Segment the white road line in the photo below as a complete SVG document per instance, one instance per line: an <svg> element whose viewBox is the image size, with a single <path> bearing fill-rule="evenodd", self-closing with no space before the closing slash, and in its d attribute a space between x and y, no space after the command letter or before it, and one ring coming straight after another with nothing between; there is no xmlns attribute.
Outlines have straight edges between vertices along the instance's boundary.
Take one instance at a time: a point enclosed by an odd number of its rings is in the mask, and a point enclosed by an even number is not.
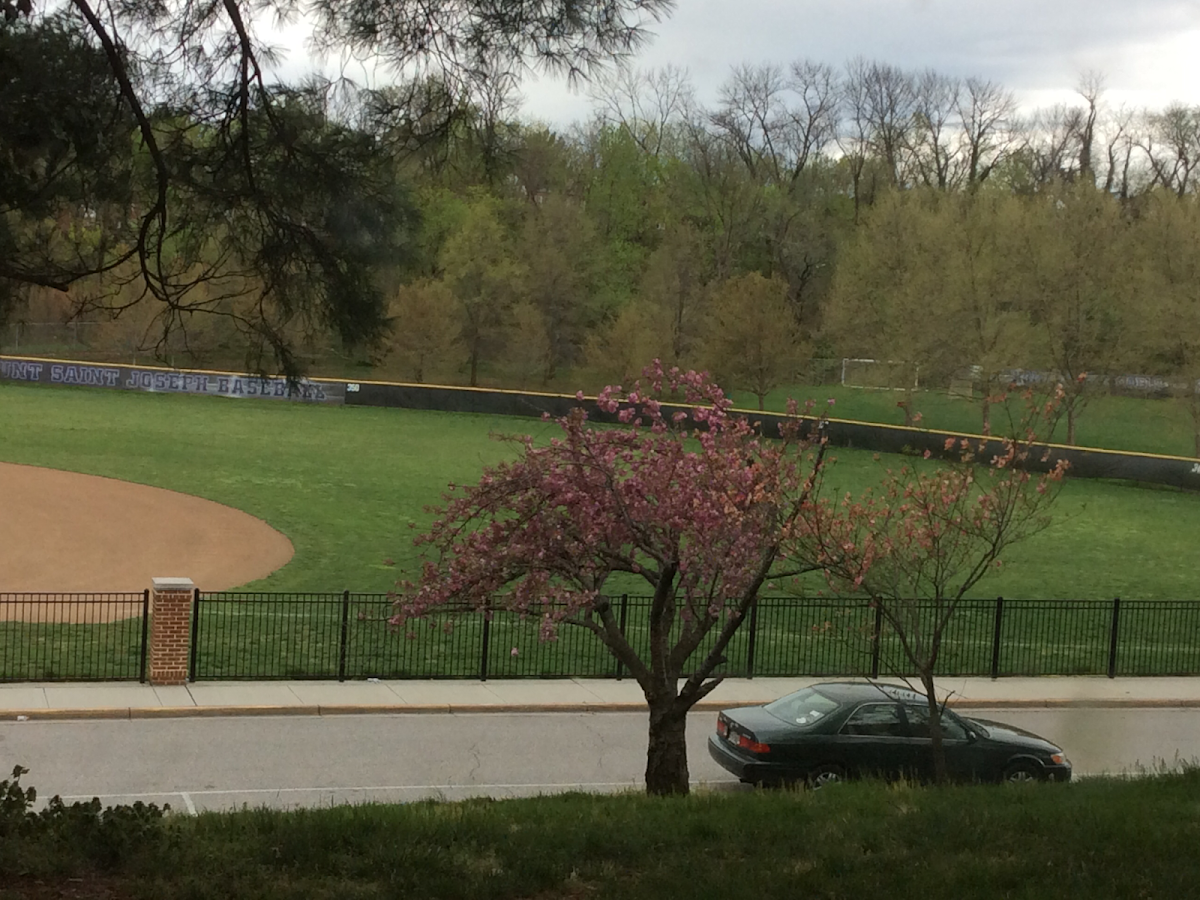
<svg viewBox="0 0 1200 900"><path fill-rule="evenodd" d="M181 792L181 797L190 816L197 816L197 810L188 792Z"/></svg>

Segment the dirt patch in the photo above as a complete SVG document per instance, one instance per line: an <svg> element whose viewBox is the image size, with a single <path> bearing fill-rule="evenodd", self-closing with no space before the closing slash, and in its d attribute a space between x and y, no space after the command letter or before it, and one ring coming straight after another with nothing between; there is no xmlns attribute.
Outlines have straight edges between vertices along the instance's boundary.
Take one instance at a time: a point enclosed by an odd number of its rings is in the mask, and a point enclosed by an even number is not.
<svg viewBox="0 0 1200 900"><path fill-rule="evenodd" d="M139 592L150 586L152 577L188 577L206 591L227 590L264 577L286 564L295 553L290 540L264 522L238 510L193 496L112 479L28 466L0 463L0 592Z"/></svg>

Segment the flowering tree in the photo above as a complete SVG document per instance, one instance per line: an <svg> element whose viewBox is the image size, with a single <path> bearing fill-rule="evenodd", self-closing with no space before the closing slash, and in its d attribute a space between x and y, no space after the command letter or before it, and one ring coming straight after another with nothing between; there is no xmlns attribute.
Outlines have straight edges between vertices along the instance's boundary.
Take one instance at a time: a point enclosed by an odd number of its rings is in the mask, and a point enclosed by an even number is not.
<svg viewBox="0 0 1200 900"><path fill-rule="evenodd" d="M729 643L769 580L794 576L812 567L787 555L801 511L809 507L823 464L824 442L808 440L795 407L780 440L764 439L746 419L729 414L730 402L703 374L664 369L655 363L631 392L606 387L596 402L601 411L618 416L619 427L594 427L581 407L558 421L562 434L542 447L526 436L519 460L486 470L478 484L453 491L430 532L417 540L427 556L419 582L406 586L393 623L454 603L482 610L505 609L541 618L543 639L550 639L563 624L586 628L627 668L642 688L650 711L646 787L651 794L683 794L689 789L685 734L687 712L722 681L715 674ZM651 592L648 651L639 655L621 629L605 589L617 575L644 579ZM681 396L687 405L664 410L665 396ZM706 653L695 654L707 638L712 643Z"/></svg>
<svg viewBox="0 0 1200 900"><path fill-rule="evenodd" d="M959 602L987 573L999 567L1002 554L1016 542L1030 538L1049 524L1048 510L1058 494L1068 464L1062 459L1054 461L1038 435L1051 432L1065 392L1060 385L1054 397L1039 405L1030 391L1025 394L1026 413L1020 421L1009 421L1011 436L994 442L947 438L944 450L952 457L948 464L888 469L883 484L855 499L848 495L838 502L816 497L803 515L802 548L790 548L793 555L819 563L834 590L867 596L897 639L901 658L888 661L897 672L915 672L927 697L935 777L942 782L947 774L934 675L946 629ZM989 459L982 455L998 448Z"/></svg>

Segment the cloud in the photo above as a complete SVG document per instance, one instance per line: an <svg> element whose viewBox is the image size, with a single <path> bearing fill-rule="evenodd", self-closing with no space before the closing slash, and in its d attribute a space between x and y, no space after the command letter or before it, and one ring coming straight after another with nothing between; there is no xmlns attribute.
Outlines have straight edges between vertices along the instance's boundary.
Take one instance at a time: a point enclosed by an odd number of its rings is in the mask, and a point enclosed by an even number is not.
<svg viewBox="0 0 1200 900"><path fill-rule="evenodd" d="M690 70L701 100L710 102L732 66L743 63L786 62L806 57L840 66L857 55L915 70L930 68L949 75L985 77L1014 90L1021 99L1069 95L1084 71L1103 71L1110 94L1132 104L1158 106L1175 97L1200 104L1200 87L1195 60L1200 59L1200 5L1193 0L1140 0L1136 5L1114 0L845 0L682 0L671 18L656 26L657 36L635 61L643 69L673 64ZM586 99L542 80L527 85L528 109L546 118L557 119L570 108L578 118L586 114Z"/></svg>

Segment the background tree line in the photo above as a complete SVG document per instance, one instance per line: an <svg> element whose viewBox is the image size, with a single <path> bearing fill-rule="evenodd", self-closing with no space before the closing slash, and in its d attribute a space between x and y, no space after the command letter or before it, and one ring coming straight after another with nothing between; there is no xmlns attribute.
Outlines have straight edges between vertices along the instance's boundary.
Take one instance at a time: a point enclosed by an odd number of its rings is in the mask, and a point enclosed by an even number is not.
<svg viewBox="0 0 1200 900"><path fill-rule="evenodd" d="M334 104L328 92L271 93L264 146L275 146L281 121L316 148L308 154L371 175L352 190L309 191L324 173L313 171L285 206L304 209L343 244L329 268L360 302L358 309L304 302L274 318L261 315L264 288L312 276L306 254L322 245L301 232L280 243L277 220L240 205L260 237L250 248L217 194L205 194L203 239L188 231L171 238L198 243L172 274L191 285L192 304L223 312L168 338L166 346L201 364L240 353L247 321L312 369L331 371L370 365L380 377L549 389L631 382L648 359L711 370L726 386L765 397L774 387L814 377L809 361L853 356L890 361L893 384L943 387L963 378L983 400L981 427L989 427L989 397L1013 368L1054 371L1070 385L1065 411L1069 427L1106 376L1131 373L1163 376L1197 414L1200 225L1193 168L1200 155L1200 107L1137 111L1110 108L1097 75L1080 80L1077 102L1021 114L1011 93L998 84L856 59L839 68L811 61L734 69L711 107L698 103L684 72L620 70L592 86L596 116L565 131L519 119L513 77L466 82L434 73ZM162 311L136 301L145 283L119 277L135 258L57 289L55 284L27 285L9 318L43 322L73 316L111 323L94 332L113 351L146 342ZM125 218L103 212L121 204L98 202L27 220L29 233L66 234L85 247L125 247L138 209L126 201ZM189 113L159 105L152 121L193 168L216 165L239 146ZM295 161L282 158L272 180L249 195L296 191ZM127 182L153 167L142 144L127 139L120 152L133 159ZM264 245L282 258L247 267ZM920 412L918 395L901 401L908 417Z"/></svg>

